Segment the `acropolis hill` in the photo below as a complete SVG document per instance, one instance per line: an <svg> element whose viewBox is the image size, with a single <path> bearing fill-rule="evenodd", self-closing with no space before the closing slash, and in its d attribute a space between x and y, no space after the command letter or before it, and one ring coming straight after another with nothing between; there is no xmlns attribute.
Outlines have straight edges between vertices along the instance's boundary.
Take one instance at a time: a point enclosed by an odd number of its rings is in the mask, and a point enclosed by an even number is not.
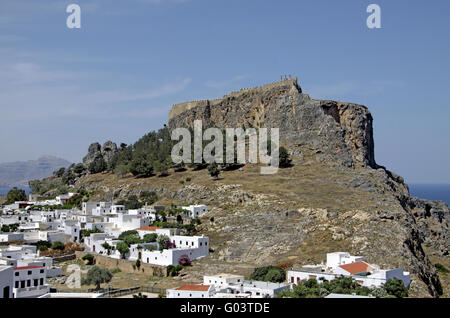
<svg viewBox="0 0 450 318"><path fill-rule="evenodd" d="M74 189L83 189L92 194L90 201L125 200L132 196L140 197L143 192L156 192L158 200L155 204L164 206L194 204L206 204L209 210L196 227L197 234L210 237L212 253L184 270L186 274L182 280L187 283L199 283L204 275L226 272L249 275L254 267L265 265L322 263L324 254L335 251L347 251L353 255L365 255L368 262L387 268L401 267L410 272L412 280L410 294L414 296L437 296L449 293L447 287L443 287L434 264L447 264L448 258L450 209L445 203L412 197L403 178L376 164L375 159L372 123L372 117L367 107L351 103L328 100L315 100L303 92L295 78L235 92L216 100L191 102L175 105L169 117L168 128L191 127L195 119L203 120L204 126L224 128L275 127L280 128L280 140L292 157L292 166L278 170L275 175L260 175L260 166L251 164L238 169L222 171L220 180L213 181L207 171L187 167L180 172L170 168L166 177L153 176L140 178L118 172L106 172L81 176L74 185ZM118 151L114 143L105 143L102 148L99 144L91 145L86 161L99 157L109 161L113 153ZM157 287L168 288L176 287L179 281L168 279L158 282ZM46 181L49 185L56 184L56 176Z"/></svg>
<svg viewBox="0 0 450 318"><path fill-rule="evenodd" d="M367 166L376 168L372 126L372 116L365 106L349 103L311 99L308 94L304 94L296 78L292 78L259 87L244 89L231 93L219 99L187 102L174 105L169 115L168 125L170 129L181 127L192 127L194 120L202 120L205 126L224 128L230 127L234 128L263 127L280 129L281 142L299 152L310 152L320 154L319 161L334 162L347 166Z"/></svg>

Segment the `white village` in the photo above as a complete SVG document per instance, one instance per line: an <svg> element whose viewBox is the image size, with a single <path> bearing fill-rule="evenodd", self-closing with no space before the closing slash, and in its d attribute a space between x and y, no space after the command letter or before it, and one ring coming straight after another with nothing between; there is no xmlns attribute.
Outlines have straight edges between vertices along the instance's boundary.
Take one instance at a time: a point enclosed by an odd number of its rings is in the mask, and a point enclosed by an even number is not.
<svg viewBox="0 0 450 318"><path fill-rule="evenodd" d="M50 282L63 276L63 268L59 264L61 258L81 258L90 262L96 262L101 266L100 260L129 262L132 266L144 269L151 275L158 271L168 274L181 271L184 267L210 255L210 242L209 237L196 235L191 226L202 217L208 217L208 207L204 205L195 205L166 208L162 206L144 206L138 209L126 209L124 205L119 205L112 202L82 202L82 208L62 209L65 204L80 194L69 193L50 200L39 200L34 195L29 195L29 201L22 201L4 206L0 218L0 298L98 298L107 297L111 292L100 289L82 293L62 291L53 288ZM291 292L300 284L315 281L319 286L343 278L352 279L359 287L374 288L382 287L389 281L398 281L406 287L410 285L410 274L401 268L391 269L381 269L377 265L366 263L363 256L353 256L346 252L331 252L326 255L326 263L297 266L287 269L283 281L259 280L231 273L221 273L213 275L203 273L203 281L196 284L181 284L176 288L167 289L159 297L176 298L273 298ZM375 297L371 295L328 293L326 298L344 298ZM161 222L162 219L187 226L170 227ZM48 253L52 250L62 253ZM105 280L96 282L99 286ZM177 211L171 214L166 211Z"/></svg>

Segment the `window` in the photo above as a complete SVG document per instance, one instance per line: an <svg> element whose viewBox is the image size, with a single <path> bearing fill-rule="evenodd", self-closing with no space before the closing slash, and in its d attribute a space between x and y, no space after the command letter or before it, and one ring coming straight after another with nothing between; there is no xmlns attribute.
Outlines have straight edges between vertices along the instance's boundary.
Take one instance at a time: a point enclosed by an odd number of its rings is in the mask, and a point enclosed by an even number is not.
<svg viewBox="0 0 450 318"><path fill-rule="evenodd" d="M27 280L27 287L30 287L31 285L31 280Z"/></svg>
<svg viewBox="0 0 450 318"><path fill-rule="evenodd" d="M15 276L19 276L19 272L15 272Z"/></svg>
<svg viewBox="0 0 450 318"><path fill-rule="evenodd" d="M38 286L39 284L39 280L38 279L34 279L34 286Z"/></svg>
<svg viewBox="0 0 450 318"><path fill-rule="evenodd" d="M44 285L44 279L42 278L40 278L40 285Z"/></svg>
<svg viewBox="0 0 450 318"><path fill-rule="evenodd" d="M27 275L28 273L28 275L32 275L32 271L28 271Z"/></svg>
<svg viewBox="0 0 450 318"><path fill-rule="evenodd" d="M44 270L42 269L41 268L40 273L44 273Z"/></svg>
<svg viewBox="0 0 450 318"><path fill-rule="evenodd" d="M20 281L20 286L21 288L25 288L25 281L23 280L24 281Z"/></svg>

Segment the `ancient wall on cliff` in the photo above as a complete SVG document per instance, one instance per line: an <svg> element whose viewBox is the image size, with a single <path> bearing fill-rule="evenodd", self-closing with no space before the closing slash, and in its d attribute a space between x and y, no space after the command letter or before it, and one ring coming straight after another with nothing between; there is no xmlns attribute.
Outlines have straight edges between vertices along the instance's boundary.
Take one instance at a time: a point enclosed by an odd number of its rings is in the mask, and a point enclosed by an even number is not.
<svg viewBox="0 0 450 318"><path fill-rule="evenodd" d="M278 82L260 87L234 92L219 99L211 101L201 101L184 103L175 105L169 115L168 127L172 129L178 127L192 127L194 120L201 120L206 125L221 128L233 127L279 128L280 132L281 143L292 149L297 148L301 151L316 153L319 160L351 166L365 166L376 167L374 152L372 117L368 109L364 106L355 104L332 101L315 100L303 93L296 78Z"/></svg>

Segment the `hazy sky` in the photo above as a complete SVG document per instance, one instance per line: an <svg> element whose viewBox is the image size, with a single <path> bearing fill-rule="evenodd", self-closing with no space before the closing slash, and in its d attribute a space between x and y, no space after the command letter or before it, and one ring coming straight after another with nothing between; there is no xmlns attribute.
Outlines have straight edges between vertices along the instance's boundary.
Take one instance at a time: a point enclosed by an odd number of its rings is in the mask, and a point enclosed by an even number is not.
<svg viewBox="0 0 450 318"><path fill-rule="evenodd" d="M449 110L450 1L312 0L89 0L0 0L0 162L35 159L44 154L54 155L76 162L80 162L91 142L111 140L118 142L132 143L150 130L158 129L165 123L172 104L188 100L220 97L232 90L260 85L278 80L281 73L297 75L304 92L315 98L335 99L368 105L374 119L376 158L378 163L403 176L407 182L427 182L450 183ZM380 4L382 11L382 29L371 30L366 27L366 8L371 3ZM80 4L82 11L82 29L68 29L66 7L72 3Z"/></svg>

